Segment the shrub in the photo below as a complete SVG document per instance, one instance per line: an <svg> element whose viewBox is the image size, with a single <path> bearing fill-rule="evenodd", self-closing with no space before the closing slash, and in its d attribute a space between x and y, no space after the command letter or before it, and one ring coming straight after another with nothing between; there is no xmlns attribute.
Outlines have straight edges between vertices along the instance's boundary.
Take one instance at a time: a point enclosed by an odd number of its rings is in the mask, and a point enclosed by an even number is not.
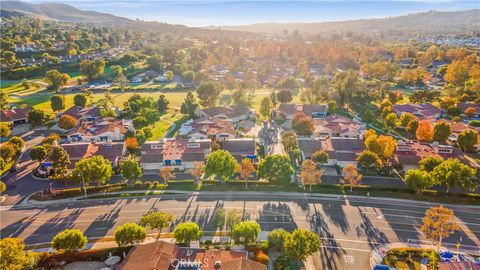
<svg viewBox="0 0 480 270"><path fill-rule="evenodd" d="M268 265L269 261L269 256L262 251L260 251L256 254L255 259L255 261L263 264Z"/></svg>
<svg viewBox="0 0 480 270"><path fill-rule="evenodd" d="M476 127L480 127L480 120L473 120L468 123L470 126Z"/></svg>
<svg viewBox="0 0 480 270"><path fill-rule="evenodd" d="M150 187L152 183L150 181L146 181L142 184L146 187L149 188Z"/></svg>
<svg viewBox="0 0 480 270"><path fill-rule="evenodd" d="M143 184L143 182L139 180L137 180L136 182L135 180L134 187L138 188L142 186Z"/></svg>
<svg viewBox="0 0 480 270"><path fill-rule="evenodd" d="M153 187L157 187L159 185L159 181L153 181L152 184Z"/></svg>
<svg viewBox="0 0 480 270"><path fill-rule="evenodd" d="M262 241L258 243L259 248L264 252L267 253L269 248L269 242L265 240L262 240Z"/></svg>

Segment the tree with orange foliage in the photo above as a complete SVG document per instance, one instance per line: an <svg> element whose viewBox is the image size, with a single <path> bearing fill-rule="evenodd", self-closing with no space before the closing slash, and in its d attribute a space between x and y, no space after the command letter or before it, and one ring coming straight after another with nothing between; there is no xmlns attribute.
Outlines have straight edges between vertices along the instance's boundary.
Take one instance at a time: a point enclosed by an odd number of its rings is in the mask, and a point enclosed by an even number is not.
<svg viewBox="0 0 480 270"><path fill-rule="evenodd" d="M468 116L468 117L472 117L475 114L476 110L476 109L472 107L469 107L465 109L464 114Z"/></svg>
<svg viewBox="0 0 480 270"><path fill-rule="evenodd" d="M419 141L424 142L430 142L433 140L434 132L433 126L429 120L421 120L423 121L419 121L419 124L417 129L416 130L416 137Z"/></svg>
<svg viewBox="0 0 480 270"><path fill-rule="evenodd" d="M453 61L452 63L448 65L446 73L444 77L444 78L447 82L452 84L456 86L463 86L464 84L468 79L468 69L466 64L461 61Z"/></svg>
<svg viewBox="0 0 480 270"><path fill-rule="evenodd" d="M127 150L128 151L132 154L136 151L137 151L139 147L137 139L134 137L130 137L125 139L125 143Z"/></svg>
<svg viewBox="0 0 480 270"><path fill-rule="evenodd" d="M352 192L353 188L353 186L358 185L362 179L363 176L359 173L356 167L352 164L347 164L342 171L344 177L340 179L340 182L345 185L347 182L350 186L350 192Z"/></svg>
<svg viewBox="0 0 480 270"><path fill-rule="evenodd" d="M304 185L309 184L309 188L311 192L312 183L313 184L319 183L323 174L324 170L319 169L318 170L317 165L314 161L310 160L305 160L302 164L301 168L300 177L301 180Z"/></svg>
<svg viewBox="0 0 480 270"><path fill-rule="evenodd" d="M251 174L255 172L255 168L251 160L252 159L246 158L244 159L243 159L241 163L237 163L236 168L237 172L240 174L240 178L244 180L245 180L245 184L246 190L248 187L248 180L251 176Z"/></svg>
<svg viewBox="0 0 480 270"><path fill-rule="evenodd" d="M70 129L76 126L77 124L77 120L73 117L67 114L65 114L61 116L59 120L59 127L63 129Z"/></svg>
<svg viewBox="0 0 480 270"><path fill-rule="evenodd" d="M167 183L168 185L168 181L174 177L175 177L175 174L173 168L168 166L164 166L159 170L159 174L164 180L166 185Z"/></svg>
<svg viewBox="0 0 480 270"><path fill-rule="evenodd" d="M197 184L200 179L200 178L204 173L205 166L204 165L202 162L197 161L195 162L193 167L189 172L194 178Z"/></svg>

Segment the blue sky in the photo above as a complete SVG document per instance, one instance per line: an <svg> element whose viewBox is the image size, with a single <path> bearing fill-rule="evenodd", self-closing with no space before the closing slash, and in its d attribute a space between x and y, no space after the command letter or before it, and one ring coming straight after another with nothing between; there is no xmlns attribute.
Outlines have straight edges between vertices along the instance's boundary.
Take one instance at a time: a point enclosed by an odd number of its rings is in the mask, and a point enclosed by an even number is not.
<svg viewBox="0 0 480 270"><path fill-rule="evenodd" d="M178 1L170 0L96 0L60 0L54 1L72 5L80 9L93 10L130 18L181 24L192 26L227 25L237 25L268 22L315 22L334 21L367 18L374 18L403 15L422 11L435 10L447 11L480 8L480 0L468 1L428 0L383 0L357 1L353 0L305 1L266 1L202 0L182 0ZM33 3L46 2L41 0L26 0Z"/></svg>

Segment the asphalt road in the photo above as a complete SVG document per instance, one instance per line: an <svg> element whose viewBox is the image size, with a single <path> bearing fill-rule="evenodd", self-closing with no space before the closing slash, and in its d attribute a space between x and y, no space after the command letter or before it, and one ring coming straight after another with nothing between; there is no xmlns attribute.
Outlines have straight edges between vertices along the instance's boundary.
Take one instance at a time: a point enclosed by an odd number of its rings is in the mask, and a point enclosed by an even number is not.
<svg viewBox="0 0 480 270"><path fill-rule="evenodd" d="M425 210L431 206L427 203L415 202L403 202L385 199L346 199L342 197L306 197L302 194L291 196L268 194L236 194L217 193L213 194L172 194L159 197L99 200L90 200L67 204L56 204L45 206L33 206L0 210L1 226L1 237L20 237L28 244L49 242L56 233L68 228L77 228L83 231L87 237L97 237L112 236L116 227L127 222L137 222L143 214L155 210L174 213L175 221L170 230L178 223L189 220L197 222L206 231L215 231L212 218L218 208L239 209L245 217L258 222L264 231L282 228L289 230L300 228L316 231L322 239L322 245L318 254L314 256L312 262L316 269L369 269L368 261L370 250L383 243L401 241L413 241L426 240L419 230ZM453 245L461 238L463 248L470 247L478 252L480 245L480 209L470 207L458 206L453 208L462 230L443 241Z"/></svg>

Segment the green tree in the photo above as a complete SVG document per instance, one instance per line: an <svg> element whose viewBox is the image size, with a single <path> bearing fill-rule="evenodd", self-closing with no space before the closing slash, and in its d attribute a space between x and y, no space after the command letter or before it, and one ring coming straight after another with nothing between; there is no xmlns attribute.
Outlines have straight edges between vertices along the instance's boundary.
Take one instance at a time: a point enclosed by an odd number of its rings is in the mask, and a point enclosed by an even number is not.
<svg viewBox="0 0 480 270"><path fill-rule="evenodd" d="M48 155L48 153L45 147L41 146L33 146L30 150L29 155L31 159L39 162L43 161Z"/></svg>
<svg viewBox="0 0 480 270"><path fill-rule="evenodd" d="M291 91L287 90L284 90L277 92L276 96L277 100L281 103L288 103L292 101L293 99Z"/></svg>
<svg viewBox="0 0 480 270"><path fill-rule="evenodd" d="M392 112L393 113L390 113L386 116L385 121L386 125L393 129L394 128L396 127L398 121L398 117L397 117L396 113Z"/></svg>
<svg viewBox="0 0 480 270"><path fill-rule="evenodd" d="M287 153L291 151L296 148L297 148L297 137L295 132L291 131L286 131L288 132L283 132L281 135L281 143L283 144L284 148Z"/></svg>
<svg viewBox="0 0 480 270"><path fill-rule="evenodd" d="M128 159L124 161L123 161L121 165L121 173L124 178L130 180L134 182L138 180L143 175L142 170L137 160L133 159Z"/></svg>
<svg viewBox="0 0 480 270"><path fill-rule="evenodd" d="M172 223L173 219L173 215L161 212L155 212L144 215L141 219L139 224L142 226L147 226L152 230L157 230L158 232L157 237L157 241L160 237L160 236L162 229L167 227Z"/></svg>
<svg viewBox="0 0 480 270"><path fill-rule="evenodd" d="M3 110L7 110L9 107L8 97L8 93L6 91L2 90L0 90L0 109Z"/></svg>
<svg viewBox="0 0 480 270"><path fill-rule="evenodd" d="M120 247L129 246L143 241L146 237L146 230L145 228L134 223L125 223L117 228L114 235L115 240Z"/></svg>
<svg viewBox="0 0 480 270"><path fill-rule="evenodd" d="M439 165L435 167L431 173L433 180L437 183L447 188L447 193L452 189L456 187L460 187L465 191L473 190L478 184L473 179L474 174L475 176L476 171L472 168L464 164L459 160L455 158L451 158L444 161Z"/></svg>
<svg viewBox="0 0 480 270"><path fill-rule="evenodd" d="M328 163L329 156L328 153L323 150L320 150L313 153L311 158L315 163L319 164L323 164Z"/></svg>
<svg viewBox="0 0 480 270"><path fill-rule="evenodd" d="M416 191L419 193L427 188L431 187L434 183L432 179L432 178L428 172L421 170L408 170L405 176L405 181L408 188Z"/></svg>
<svg viewBox="0 0 480 270"><path fill-rule="evenodd" d="M50 156L50 160L54 171L54 176L51 178L58 179L62 179L66 181L66 177L68 173L68 169L67 166L72 162L70 162L68 153L60 146L57 146L52 148Z"/></svg>
<svg viewBox="0 0 480 270"><path fill-rule="evenodd" d="M11 127L10 123L4 122L0 122L0 137L8 137L10 135L11 131Z"/></svg>
<svg viewBox="0 0 480 270"><path fill-rule="evenodd" d="M357 90L359 83L359 78L358 73L352 70L348 70L348 71L336 73L332 81L332 87L339 96L339 102L342 106L346 104L349 105L354 92Z"/></svg>
<svg viewBox="0 0 480 270"><path fill-rule="evenodd" d="M16 238L4 238L0 240L0 252L1 256L0 263L0 269L11 270L22 270L24 265L27 263L28 258L24 250L25 245L22 239Z"/></svg>
<svg viewBox="0 0 480 270"><path fill-rule="evenodd" d="M305 261L307 257L318 251L320 247L320 240L317 234L313 232L301 229L295 229L290 236L285 239L284 248L286 256L292 260L298 261Z"/></svg>
<svg viewBox="0 0 480 270"><path fill-rule="evenodd" d="M61 95L54 95L50 98L51 106L52 110L55 111L60 111L65 109L65 96Z"/></svg>
<svg viewBox="0 0 480 270"><path fill-rule="evenodd" d="M176 226L173 232L175 240L180 243L190 243L191 241L195 241L200 239L203 234L203 232L199 225L193 222L183 222L185 223L181 223Z"/></svg>
<svg viewBox="0 0 480 270"><path fill-rule="evenodd" d="M14 146L17 153L19 152L24 148L25 144L24 140L20 137L16 136L13 136L7 141Z"/></svg>
<svg viewBox="0 0 480 270"><path fill-rule="evenodd" d="M457 141L460 148L464 151L470 152L474 151L475 147L475 146L478 142L477 137L477 132L476 132L472 130L463 130L459 135Z"/></svg>
<svg viewBox="0 0 480 270"><path fill-rule="evenodd" d="M412 114L410 113L402 113L399 120L399 125L405 128L407 127L410 122L411 121L417 118Z"/></svg>
<svg viewBox="0 0 480 270"><path fill-rule="evenodd" d="M357 158L358 164L363 167L368 169L372 168L378 164L380 159L377 154L373 152L368 150L364 150Z"/></svg>
<svg viewBox="0 0 480 270"><path fill-rule="evenodd" d="M440 123L436 123L434 127L434 141L436 141L440 143L445 143L448 137L451 133L450 126L448 123L442 122L438 122Z"/></svg>
<svg viewBox="0 0 480 270"><path fill-rule="evenodd" d="M259 178L268 180L271 184L289 184L291 181L291 177L294 171L290 163L289 157L284 155L270 155L272 156L267 156L267 158L261 161L257 170Z"/></svg>
<svg viewBox="0 0 480 270"><path fill-rule="evenodd" d="M270 232L268 235L269 248L271 248L279 252L283 253L284 251L284 245L285 241L289 236L290 238L290 233L285 230L281 228L280 229L276 229Z"/></svg>
<svg viewBox="0 0 480 270"><path fill-rule="evenodd" d="M148 122L145 117L140 116L135 118L132 121L132 123L135 129L138 130L143 128L147 126L148 124Z"/></svg>
<svg viewBox="0 0 480 270"><path fill-rule="evenodd" d="M191 118L195 118L195 111L198 106L197 100L196 99L192 92L188 92L183 104L181 106L181 110L180 108L181 113L189 115Z"/></svg>
<svg viewBox="0 0 480 270"><path fill-rule="evenodd" d="M170 71L166 71L164 75L168 81L172 81L173 80L173 76L174 76L173 72L169 70Z"/></svg>
<svg viewBox="0 0 480 270"><path fill-rule="evenodd" d="M261 230L260 226L257 222L253 221L244 221L235 225L232 230L230 234L232 238L236 244L251 244L255 243L258 236Z"/></svg>
<svg viewBox="0 0 480 270"><path fill-rule="evenodd" d="M87 98L85 94L76 94L74 97L74 105L77 106L85 107L87 102Z"/></svg>
<svg viewBox="0 0 480 270"><path fill-rule="evenodd" d="M195 78L195 74L194 71L190 70L186 71L185 70L182 74L182 77L184 81L188 83L192 83L193 82Z"/></svg>
<svg viewBox="0 0 480 270"><path fill-rule="evenodd" d="M112 166L110 162L102 156L93 156L88 158L83 158L75 164L72 174L75 178L76 176L79 181L84 181L86 185L90 185L93 182L104 184L112 177L113 173Z"/></svg>
<svg viewBox="0 0 480 270"><path fill-rule="evenodd" d="M430 156L422 159L419 163L419 169L423 171L430 172L434 170L434 168L441 164L444 160L443 158L439 156L439 157L434 156Z"/></svg>
<svg viewBox="0 0 480 270"><path fill-rule="evenodd" d="M165 95L160 95L158 100L157 101L157 107L160 114L165 114L167 112L169 103L170 102L166 99Z"/></svg>
<svg viewBox="0 0 480 270"><path fill-rule="evenodd" d="M4 144L0 145L0 157L6 162L10 162L15 156L17 152L14 145L10 143L2 143Z"/></svg>
<svg viewBox="0 0 480 270"><path fill-rule="evenodd" d="M6 191L6 184L0 181L0 194L1 194ZM0 169L1 171L4 167L4 162L2 158L0 158Z"/></svg>
<svg viewBox="0 0 480 270"><path fill-rule="evenodd" d="M87 239L81 231L77 229L67 229L57 234L52 240L52 248L58 251L65 252L71 252L79 250L84 248L87 242Z"/></svg>
<svg viewBox="0 0 480 270"><path fill-rule="evenodd" d="M226 212L226 226L227 230L232 230L236 224L240 223L242 220L242 216L241 212L237 209L232 209Z"/></svg>
<svg viewBox="0 0 480 270"><path fill-rule="evenodd" d="M64 73L60 73L59 71L54 69L55 70L50 70L46 72L44 80L48 83L49 83L49 87L56 92L67 83L70 78L68 74Z"/></svg>
<svg viewBox="0 0 480 270"><path fill-rule="evenodd" d="M87 80L91 82L91 81L99 79L102 74L104 73L105 65L105 60L101 58L100 59L90 60L83 60L80 64L80 70L81 74L87 78Z"/></svg>
<svg viewBox="0 0 480 270"><path fill-rule="evenodd" d="M223 90L221 84L217 82L213 81L205 81L207 82L203 82L198 86L197 91L197 95L200 100L200 104L204 107L206 107L206 108L215 106L218 98Z"/></svg>
<svg viewBox="0 0 480 270"><path fill-rule="evenodd" d="M264 118L269 119L272 111L273 105L270 98L268 97L264 97L261 102L260 109L260 113Z"/></svg>
<svg viewBox="0 0 480 270"><path fill-rule="evenodd" d="M236 161L234 157L227 151L223 150L216 150L208 156L206 165L205 169L205 173L207 177L213 176L218 177L222 180L225 181L229 180L235 173L236 169Z"/></svg>

